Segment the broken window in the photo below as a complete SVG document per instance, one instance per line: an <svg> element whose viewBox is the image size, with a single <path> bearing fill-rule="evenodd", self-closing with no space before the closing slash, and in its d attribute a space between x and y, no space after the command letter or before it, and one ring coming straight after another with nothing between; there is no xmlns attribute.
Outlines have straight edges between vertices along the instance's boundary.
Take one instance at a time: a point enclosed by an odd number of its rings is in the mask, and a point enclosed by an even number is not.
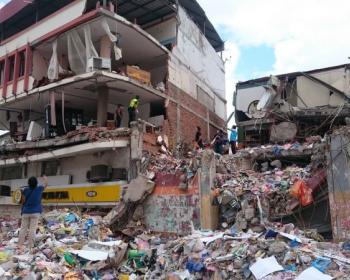
<svg viewBox="0 0 350 280"><path fill-rule="evenodd" d="M45 200L56 200L65 199L69 199L69 195L68 191L47 191L42 194L42 198Z"/></svg>
<svg viewBox="0 0 350 280"><path fill-rule="evenodd" d="M151 102L150 105L150 117L157 117L155 116L165 115L165 112L164 101L159 101L157 102Z"/></svg>
<svg viewBox="0 0 350 280"><path fill-rule="evenodd" d="M8 59L9 63L9 81L12 81L14 79L14 75L15 61L15 56L12 56Z"/></svg>
<svg viewBox="0 0 350 280"><path fill-rule="evenodd" d="M42 175L51 176L56 176L58 172L59 164L59 162L57 161L47 161L42 163Z"/></svg>
<svg viewBox="0 0 350 280"><path fill-rule="evenodd" d="M10 167L6 167L0 168L0 176L1 180L22 179L22 166L12 166Z"/></svg>
<svg viewBox="0 0 350 280"><path fill-rule="evenodd" d="M25 73L25 51L23 51L18 54L19 60L19 77L23 77Z"/></svg>

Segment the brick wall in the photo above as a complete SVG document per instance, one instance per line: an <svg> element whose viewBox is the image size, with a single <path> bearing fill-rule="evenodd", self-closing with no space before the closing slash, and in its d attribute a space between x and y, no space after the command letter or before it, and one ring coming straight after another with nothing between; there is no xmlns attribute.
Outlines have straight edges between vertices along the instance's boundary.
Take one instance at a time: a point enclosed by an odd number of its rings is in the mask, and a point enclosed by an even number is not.
<svg viewBox="0 0 350 280"><path fill-rule="evenodd" d="M209 111L209 117L211 122L221 127L223 127L225 125L225 121L223 120L213 112Z"/></svg>
<svg viewBox="0 0 350 280"><path fill-rule="evenodd" d="M168 82L167 94L185 107L191 109L188 110L181 106L179 106L180 110L179 136L180 140L191 145L195 138L197 126L201 127L203 140L206 141L210 141L215 133L217 129L210 124L210 135L208 140L208 136L207 111L207 108L196 100L172 84ZM167 119L164 124L164 133L168 136L171 147L173 147L176 142L177 124L177 106L176 102L170 101L166 109L167 115ZM219 126L222 127L225 122L213 112L209 111L209 115L210 121Z"/></svg>

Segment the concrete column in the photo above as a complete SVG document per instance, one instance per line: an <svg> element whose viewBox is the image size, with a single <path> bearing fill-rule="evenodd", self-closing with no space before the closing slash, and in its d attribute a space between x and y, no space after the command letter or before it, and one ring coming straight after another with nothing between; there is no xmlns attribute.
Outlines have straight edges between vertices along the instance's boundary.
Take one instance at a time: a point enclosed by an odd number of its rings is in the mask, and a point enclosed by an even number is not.
<svg viewBox="0 0 350 280"><path fill-rule="evenodd" d="M104 35L106 36L102 36L100 40L100 57L110 59L111 57L112 47L112 43L108 35Z"/></svg>
<svg viewBox="0 0 350 280"><path fill-rule="evenodd" d="M140 163L142 158L143 142L143 126L141 123L137 122L132 122L131 125L130 146L130 161L129 176L129 180L134 179L138 176L140 169Z"/></svg>
<svg viewBox="0 0 350 280"><path fill-rule="evenodd" d="M176 127L176 144L179 144L181 140L180 136L181 126L181 117L180 104L178 103L176 103L177 108L177 112Z"/></svg>
<svg viewBox="0 0 350 280"><path fill-rule="evenodd" d="M208 108L206 114L207 112L207 138L209 142L213 139L210 138L210 115L209 110Z"/></svg>
<svg viewBox="0 0 350 280"><path fill-rule="evenodd" d="M218 226L218 206L214 206L213 204L212 189L214 185L214 181L216 173L215 156L214 152L211 150L205 150L202 155L202 166L200 172L200 217L201 229L206 230L215 230Z"/></svg>
<svg viewBox="0 0 350 280"><path fill-rule="evenodd" d="M131 146L131 159L134 160L141 160L142 156L143 144L143 126L141 123L137 122L132 122L131 125L130 148Z"/></svg>
<svg viewBox="0 0 350 280"><path fill-rule="evenodd" d="M55 108L56 101L55 96L55 92L51 92L49 93L50 99L50 110L51 108L50 112L51 116L50 115L51 120L51 124L52 126L56 126L57 125L56 116L56 106Z"/></svg>
<svg viewBox="0 0 350 280"><path fill-rule="evenodd" d="M105 127L106 125L107 120L108 104L108 88L106 87L101 87L99 88L98 89L97 111L97 125L101 127Z"/></svg>

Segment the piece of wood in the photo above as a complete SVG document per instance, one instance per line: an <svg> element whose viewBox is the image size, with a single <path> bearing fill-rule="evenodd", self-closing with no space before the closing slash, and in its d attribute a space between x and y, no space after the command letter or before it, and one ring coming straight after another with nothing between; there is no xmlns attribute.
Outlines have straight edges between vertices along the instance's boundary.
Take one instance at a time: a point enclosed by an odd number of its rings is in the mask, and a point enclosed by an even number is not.
<svg viewBox="0 0 350 280"><path fill-rule="evenodd" d="M202 155L202 167L200 171L200 223L201 229L206 230L216 230L218 226L218 222L219 212L218 206L213 205L213 196L211 190L213 189L214 181L216 173L215 158L213 150L205 150Z"/></svg>

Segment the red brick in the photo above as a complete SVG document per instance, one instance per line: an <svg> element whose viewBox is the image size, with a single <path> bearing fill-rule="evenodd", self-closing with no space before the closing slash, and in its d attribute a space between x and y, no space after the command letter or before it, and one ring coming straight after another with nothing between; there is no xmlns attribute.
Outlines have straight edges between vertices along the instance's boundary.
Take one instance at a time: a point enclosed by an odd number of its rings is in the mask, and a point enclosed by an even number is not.
<svg viewBox="0 0 350 280"><path fill-rule="evenodd" d="M193 113L186 109L180 106L180 120L179 135L180 141L190 145L192 144L195 138L195 134L198 126L201 127L203 140L209 143L218 129L210 125L210 136L208 140L207 133L208 128L206 118L207 120L207 108L196 100L172 84L168 82L167 90L167 94L181 104L196 113ZM170 147L174 148L176 143L177 123L177 106L176 102L170 101L166 110L167 114L167 119L164 124L163 128L164 132L169 138ZM225 122L213 112L209 111L209 117L211 122L220 127L224 126ZM201 119L198 115L202 116Z"/></svg>

